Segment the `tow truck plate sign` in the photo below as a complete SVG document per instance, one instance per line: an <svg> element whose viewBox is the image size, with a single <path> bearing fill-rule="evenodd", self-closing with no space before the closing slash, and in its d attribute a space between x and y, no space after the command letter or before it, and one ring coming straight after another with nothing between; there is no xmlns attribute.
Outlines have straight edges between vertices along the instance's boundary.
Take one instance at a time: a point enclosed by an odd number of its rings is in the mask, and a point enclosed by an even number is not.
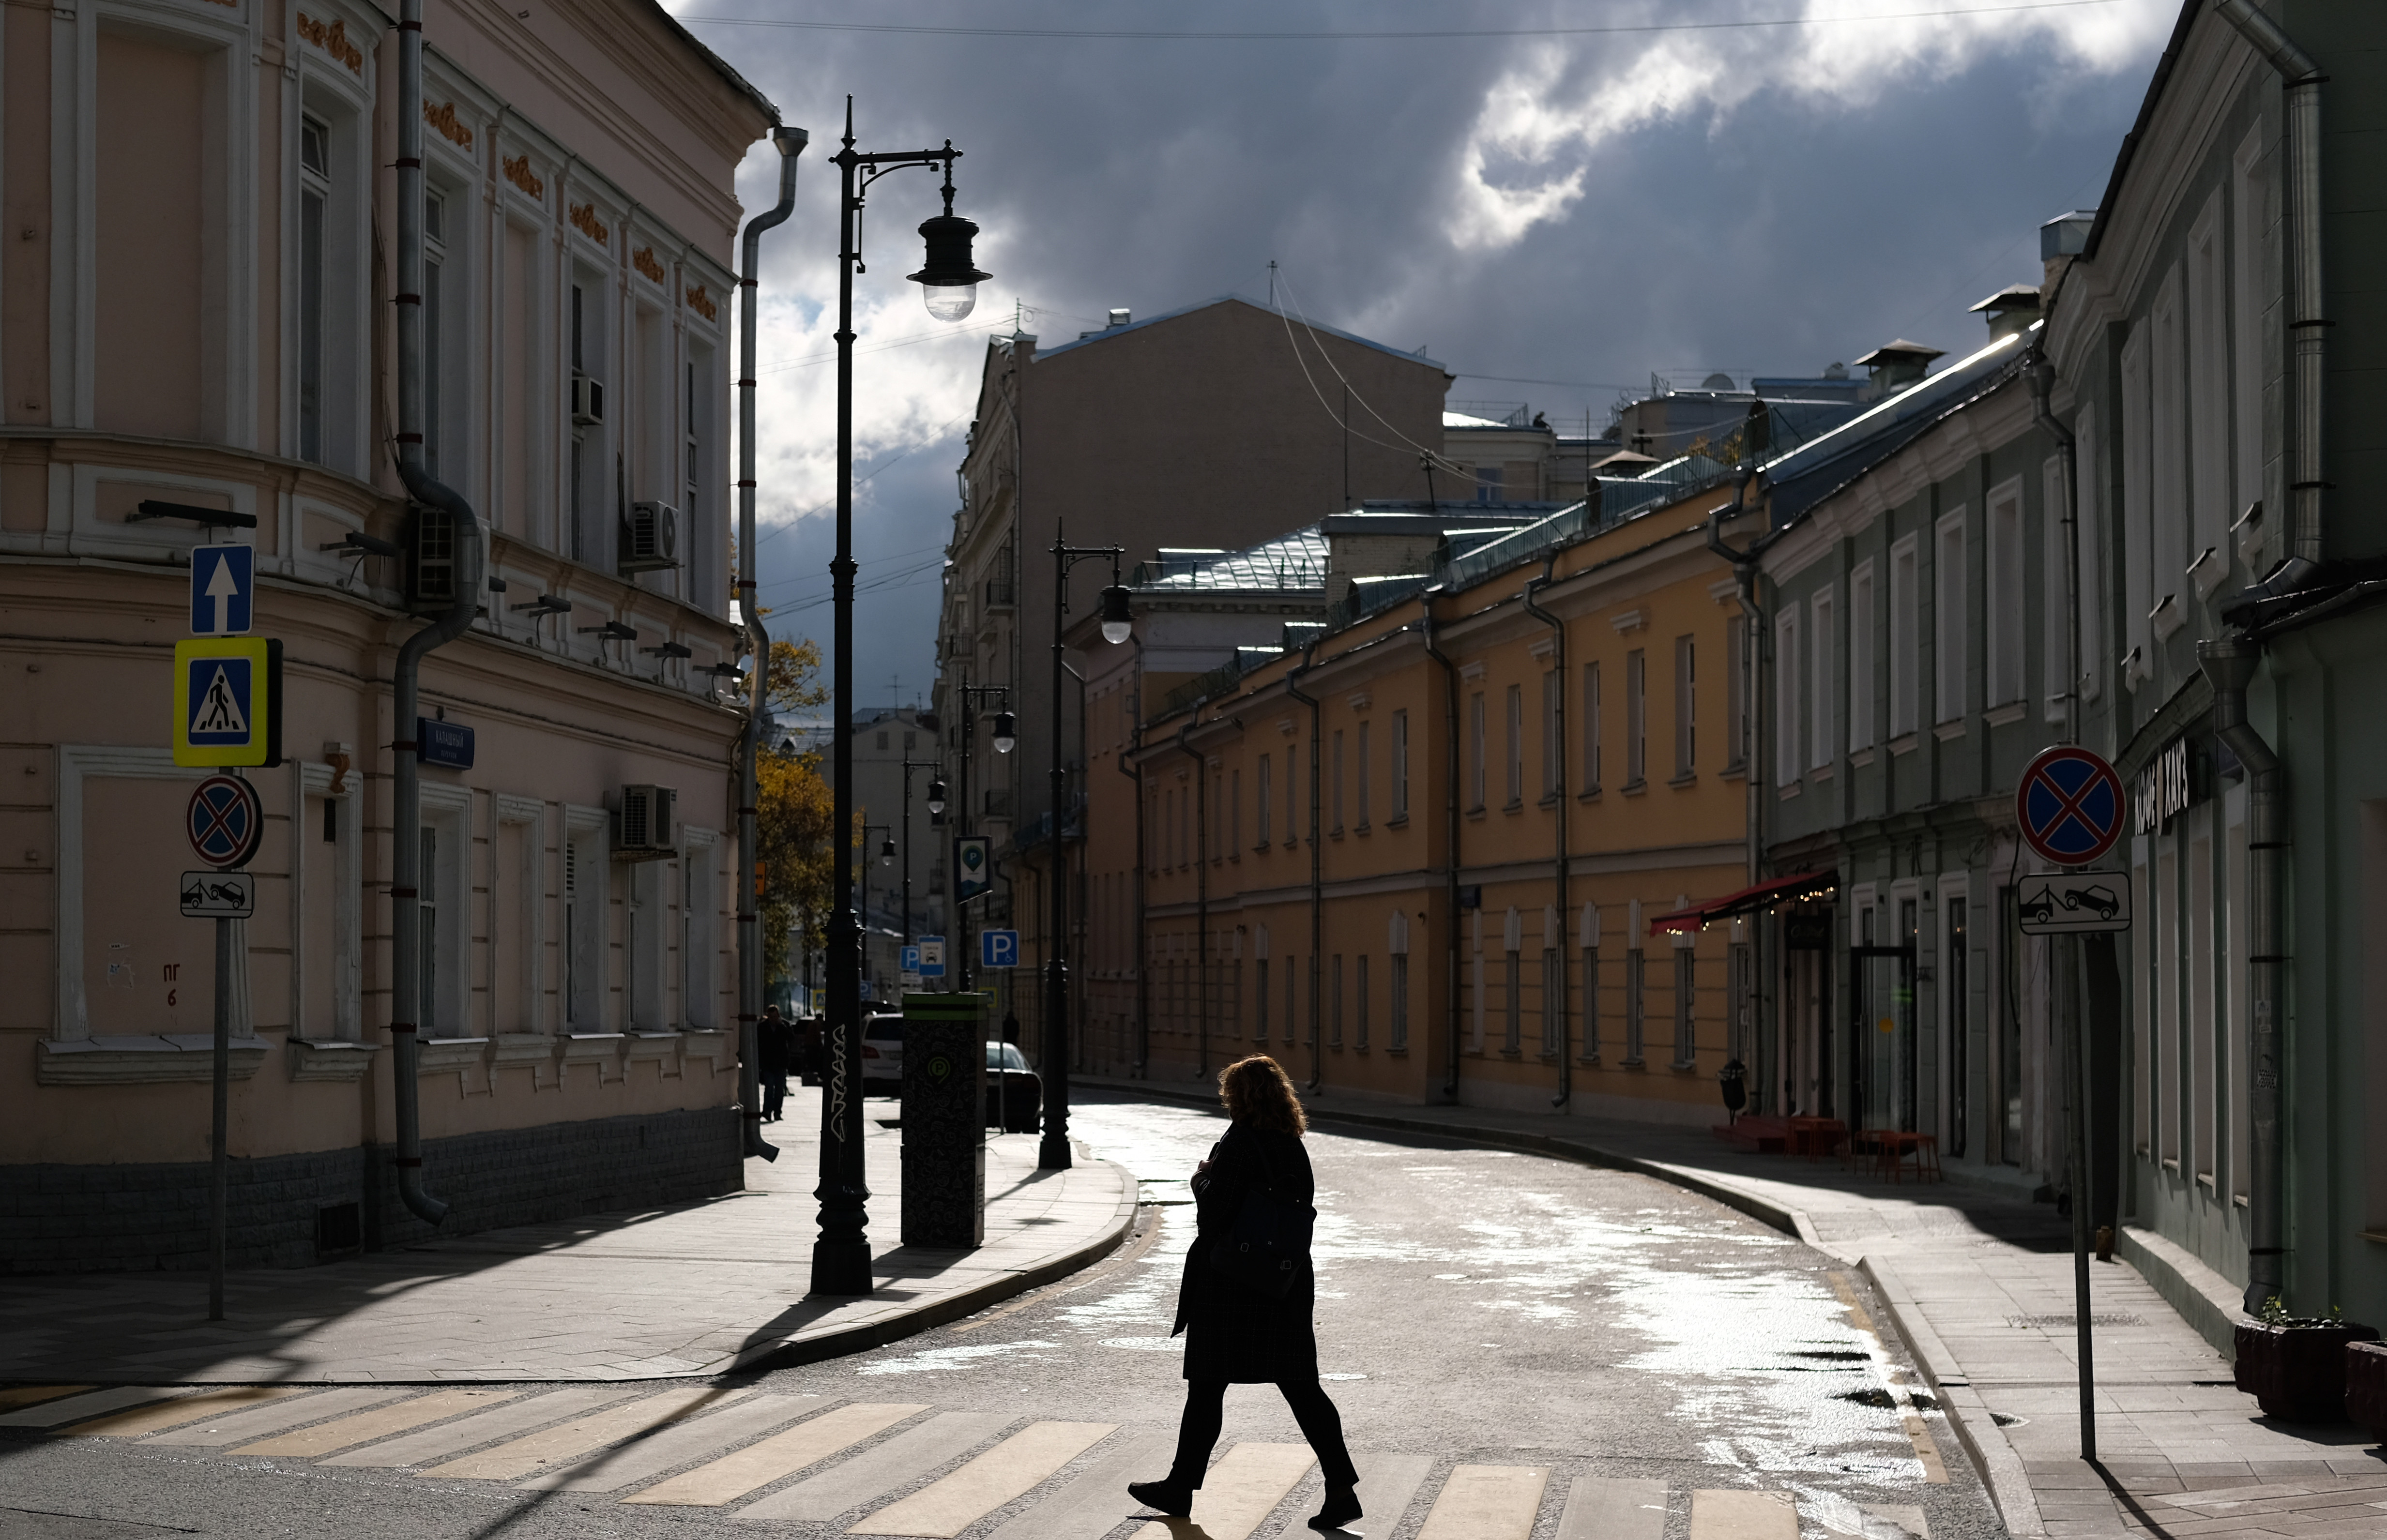
<svg viewBox="0 0 2387 1540"><path fill-rule="evenodd" d="M2042 935L2119 931L2130 928L2129 883L2125 874L2106 871L2086 871L2078 873L2036 875L2025 877L2019 885L2020 928L2025 934Z"/></svg>

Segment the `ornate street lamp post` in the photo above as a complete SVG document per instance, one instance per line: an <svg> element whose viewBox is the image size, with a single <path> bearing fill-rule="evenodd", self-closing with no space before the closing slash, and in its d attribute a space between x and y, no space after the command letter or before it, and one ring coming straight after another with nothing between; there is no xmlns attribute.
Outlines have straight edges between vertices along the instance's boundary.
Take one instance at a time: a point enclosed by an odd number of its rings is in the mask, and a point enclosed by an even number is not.
<svg viewBox="0 0 2387 1540"><path fill-rule="evenodd" d="M852 276L862 267L858 226L863 193L882 175L908 165L942 168L944 212L920 225L928 260L911 278L923 284L928 309L941 320L961 321L974 306L976 284L990 276L972 266L970 244L978 226L953 213L953 164L960 156L948 139L941 149L872 154L855 150L850 96L840 152L831 158L840 170L840 215L836 551L832 565L834 671L832 890L840 906L829 927L827 1041L820 1144L819 1231L812 1258L811 1293L829 1296L867 1294L873 1289L861 1111L861 921L852 905L853 853L849 835L852 812L852 619L855 564L852 549Z"/></svg>
<svg viewBox="0 0 2387 1540"><path fill-rule="evenodd" d="M1058 520L1052 551L1056 561L1052 664L1051 804L1051 871L1052 917L1046 965L1045 1053L1042 1130L1039 1153L1040 1169L1067 1169L1073 1161L1067 1132L1071 1046L1068 1018L1067 862L1064 837L1067 776L1063 758L1064 618L1067 612L1067 580L1073 565L1080 560L1108 558L1112 567L1112 584L1103 590L1101 633L1107 644L1123 642L1133 629L1128 590L1120 584L1119 566L1125 547L1074 548L1064 543Z"/></svg>

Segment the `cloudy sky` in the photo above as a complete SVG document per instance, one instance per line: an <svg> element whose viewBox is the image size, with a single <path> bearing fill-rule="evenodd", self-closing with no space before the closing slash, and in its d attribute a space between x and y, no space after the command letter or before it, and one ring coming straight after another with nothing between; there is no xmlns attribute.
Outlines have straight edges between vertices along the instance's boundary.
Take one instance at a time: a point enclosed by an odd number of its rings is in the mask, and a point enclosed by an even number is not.
<svg viewBox="0 0 2387 1540"><path fill-rule="evenodd" d="M2038 281L2036 226L2066 208L2094 206L2178 10L2177 0L1235 0L1167 6L1112 0L670 1L676 14L815 136L802 162L794 219L765 240L760 336L760 581L776 635L828 637L834 491L835 143L849 92L862 149L959 145L957 209L981 224L979 311L956 327L930 320L913 284L918 221L938 209L930 174L898 171L873 191L856 302L857 694L865 704L924 694L932 671L939 564L986 336L1010 328L1016 304L1048 347L1097 325L1114 305L1144 316L1230 292L1265 296L1271 259L1305 313L1405 349L1422 347L1459 375L1451 400L1527 402L1557 422L1605 421L1618 395L1659 374L1688 385L1709 372L1810 373L1899 335L1963 352L1985 332L1967 306L2005 283ZM750 210L775 201L775 155L760 145L739 177Z"/></svg>

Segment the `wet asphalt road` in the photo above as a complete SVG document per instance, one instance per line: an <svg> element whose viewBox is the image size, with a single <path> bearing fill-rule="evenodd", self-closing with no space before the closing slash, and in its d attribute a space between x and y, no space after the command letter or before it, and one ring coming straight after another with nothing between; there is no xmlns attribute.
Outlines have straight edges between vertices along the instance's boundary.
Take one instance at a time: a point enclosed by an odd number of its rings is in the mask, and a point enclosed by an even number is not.
<svg viewBox="0 0 2387 1540"><path fill-rule="evenodd" d="M1692 1490L1745 1486L1795 1495L1805 1535L1924 1533L1950 1540L2002 1534L1993 1509L1861 1277L1756 1220L1658 1180L1526 1155L1456 1148L1434 1141L1340 1131L1329 1124L1309 1135L1320 1215L1315 1247L1320 1365L1355 1452L1403 1451L1436 1461L1420 1498L1397 1531L1380 1514L1356 1527L1364 1534L1408 1540L1442 1476L1458 1463L1549 1467L1551 1490L1534 1540L1550 1540L1570 1476L1636 1477L1667 1484L1669 1540L1687 1536ZM880 1351L761 1377L762 1391L1173 1429L1182 1393L1179 1344L1167 1336L1193 1216L1186 1179L1226 1125L1215 1115L1080 1093L1072 1133L1139 1177L1146 1206L1135 1240L1098 1268ZM125 1540L150 1534L506 1537L841 1534L851 1523L743 1527L719 1510L625 1507L609 1499L106 1441L0 1443L0 1536L31 1540ZM1221 1452L1240 1439L1297 1443L1299 1435L1272 1386L1231 1389ZM1305 1534L1316 1477L1259 1534ZM981 1537L1035 1503L1033 1493L968 1529Z"/></svg>

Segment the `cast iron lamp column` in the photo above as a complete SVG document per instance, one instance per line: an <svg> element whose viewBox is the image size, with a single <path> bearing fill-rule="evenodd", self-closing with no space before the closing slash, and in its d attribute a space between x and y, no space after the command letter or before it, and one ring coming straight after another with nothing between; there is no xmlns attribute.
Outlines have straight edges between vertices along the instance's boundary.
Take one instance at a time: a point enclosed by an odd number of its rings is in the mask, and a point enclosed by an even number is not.
<svg viewBox="0 0 2387 1540"><path fill-rule="evenodd" d="M942 167L944 213L922 223L928 261L911 279L923 284L928 309L941 320L959 321L972 309L976 284L989 276L972 266L969 246L978 227L953 213L953 163L960 155L948 140L941 149L873 154L855 150L850 96L841 151L831 159L840 170L840 213L836 554L831 568L833 593L833 893L839 908L831 919L827 942L828 1015L820 1148L819 1231L812 1256L810 1293L827 1296L864 1295L872 1292L866 1181L858 1092L861 1078L861 921L853 908L851 828L852 806L852 619L855 565L852 547L852 276L862 267L857 228L863 191L886 172L906 166Z"/></svg>
<svg viewBox="0 0 2387 1540"><path fill-rule="evenodd" d="M1071 1045L1068 1019L1067 861L1063 836L1067 776L1063 759L1064 618L1067 612L1067 580L1071 568L1080 560L1108 558L1112 566L1112 584L1103 591L1101 632L1106 642L1115 645L1126 639L1132 628L1128 592L1118 579L1124 547L1075 548L1066 545L1056 519L1055 620L1052 648L1051 830L1051 867L1052 917L1046 961L1045 1086L1039 1165L1042 1169L1067 1169L1073 1161L1067 1132Z"/></svg>

